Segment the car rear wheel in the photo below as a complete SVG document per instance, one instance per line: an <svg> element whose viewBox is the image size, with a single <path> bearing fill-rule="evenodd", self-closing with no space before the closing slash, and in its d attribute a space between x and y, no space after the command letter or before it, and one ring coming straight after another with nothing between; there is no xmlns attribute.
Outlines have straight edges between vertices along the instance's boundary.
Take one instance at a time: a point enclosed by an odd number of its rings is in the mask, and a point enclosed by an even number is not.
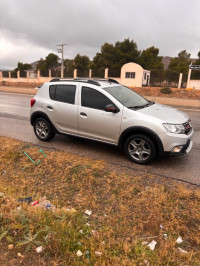
<svg viewBox="0 0 200 266"><path fill-rule="evenodd" d="M42 140L43 141L48 141L52 139L55 135L55 134L52 127L48 121L46 119L42 118L37 118L39 119L36 119L33 126L34 128L34 132L38 139Z"/></svg>
<svg viewBox="0 0 200 266"><path fill-rule="evenodd" d="M136 134L131 136L125 141L124 150L126 154L130 159L132 161L139 164L146 164L150 162L155 158L156 154L156 150L155 145L151 139L144 135Z"/></svg>

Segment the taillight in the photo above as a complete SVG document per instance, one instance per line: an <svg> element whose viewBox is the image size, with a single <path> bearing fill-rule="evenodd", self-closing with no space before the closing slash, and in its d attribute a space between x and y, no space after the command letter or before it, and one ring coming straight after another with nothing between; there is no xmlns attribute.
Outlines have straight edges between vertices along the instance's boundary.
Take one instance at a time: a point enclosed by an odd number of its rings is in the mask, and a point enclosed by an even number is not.
<svg viewBox="0 0 200 266"><path fill-rule="evenodd" d="M37 101L35 99L31 99L30 105L31 105L32 108L35 103Z"/></svg>

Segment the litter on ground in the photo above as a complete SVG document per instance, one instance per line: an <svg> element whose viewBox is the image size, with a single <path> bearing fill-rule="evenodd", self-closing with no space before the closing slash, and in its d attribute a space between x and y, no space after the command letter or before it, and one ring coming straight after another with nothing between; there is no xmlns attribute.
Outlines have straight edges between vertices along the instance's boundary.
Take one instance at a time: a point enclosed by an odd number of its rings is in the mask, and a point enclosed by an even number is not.
<svg viewBox="0 0 200 266"><path fill-rule="evenodd" d="M176 241L177 244L181 244L183 241L182 237L180 236L179 236Z"/></svg>
<svg viewBox="0 0 200 266"><path fill-rule="evenodd" d="M92 211L88 210L87 211L86 209L85 214L89 216L92 214Z"/></svg>
<svg viewBox="0 0 200 266"><path fill-rule="evenodd" d="M179 252L183 254L187 254L188 252L185 250L179 247L178 248Z"/></svg>
<svg viewBox="0 0 200 266"><path fill-rule="evenodd" d="M76 254L78 257L82 256L82 253L79 249L76 253Z"/></svg>
<svg viewBox="0 0 200 266"><path fill-rule="evenodd" d="M95 252L96 257L97 256L101 256L102 254L102 252L96 251Z"/></svg>
<svg viewBox="0 0 200 266"><path fill-rule="evenodd" d="M154 239L152 242L148 244L148 247L153 251L154 250L157 243Z"/></svg>
<svg viewBox="0 0 200 266"><path fill-rule="evenodd" d="M18 199L18 202L22 202L23 204L23 202L27 203L31 203L32 201L32 197L25 197L27 198L22 198Z"/></svg>
<svg viewBox="0 0 200 266"><path fill-rule="evenodd" d="M36 252L39 253L41 253L43 251L43 247L41 246L40 246L36 248Z"/></svg>

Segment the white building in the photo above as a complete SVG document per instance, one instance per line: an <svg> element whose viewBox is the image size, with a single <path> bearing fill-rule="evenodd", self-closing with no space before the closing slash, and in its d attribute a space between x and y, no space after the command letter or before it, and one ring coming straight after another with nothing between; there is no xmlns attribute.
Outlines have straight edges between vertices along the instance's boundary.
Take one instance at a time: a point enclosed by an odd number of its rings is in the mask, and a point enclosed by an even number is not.
<svg viewBox="0 0 200 266"><path fill-rule="evenodd" d="M146 70L143 69L139 64L133 63L128 63L124 65L123 65L121 69L121 73L120 78L116 78L112 77L122 84L129 87L136 87L149 86L150 80L150 71Z"/></svg>

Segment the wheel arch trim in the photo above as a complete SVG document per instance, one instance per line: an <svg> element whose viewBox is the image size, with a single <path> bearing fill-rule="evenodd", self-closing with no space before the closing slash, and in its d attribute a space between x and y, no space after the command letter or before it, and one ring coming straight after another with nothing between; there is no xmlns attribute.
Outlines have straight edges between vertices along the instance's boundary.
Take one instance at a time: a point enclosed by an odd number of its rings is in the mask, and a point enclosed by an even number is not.
<svg viewBox="0 0 200 266"><path fill-rule="evenodd" d="M158 149L159 154L163 154L164 150L162 142L160 138L155 132L148 128L141 126L134 126L126 129L122 132L119 138L118 144L119 146L123 146L123 143L124 145L126 139L133 134L143 134L147 136L148 138L148 136L153 140L156 145Z"/></svg>
<svg viewBox="0 0 200 266"><path fill-rule="evenodd" d="M34 121L38 118L43 118L47 120L50 124L52 127L54 132L57 133L58 131L49 118L47 114L41 111L37 111L33 113L32 113L30 118L30 122L32 126L34 125Z"/></svg>

